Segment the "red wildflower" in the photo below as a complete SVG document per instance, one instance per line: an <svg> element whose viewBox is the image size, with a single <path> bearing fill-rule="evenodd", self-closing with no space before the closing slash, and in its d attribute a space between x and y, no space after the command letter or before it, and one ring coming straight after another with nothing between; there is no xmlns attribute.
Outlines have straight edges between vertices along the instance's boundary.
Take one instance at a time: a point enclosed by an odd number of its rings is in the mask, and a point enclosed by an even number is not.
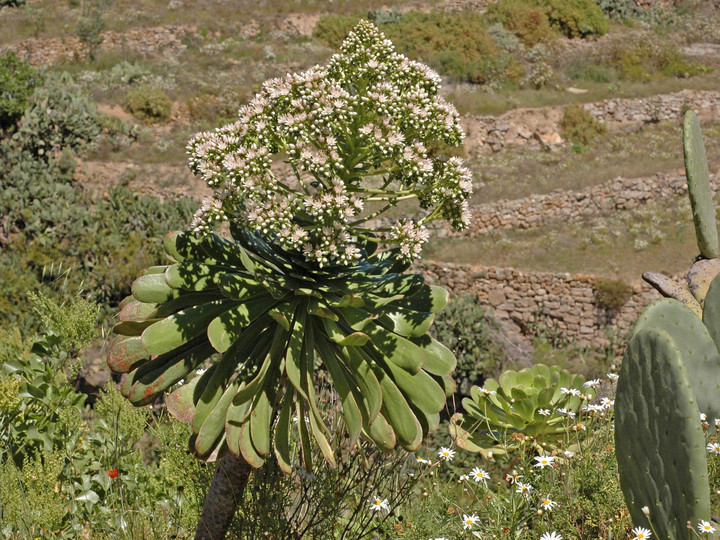
<svg viewBox="0 0 720 540"><path fill-rule="evenodd" d="M118 470L116 469L112 469L108 470L108 475L111 479L115 479L118 475Z"/></svg>

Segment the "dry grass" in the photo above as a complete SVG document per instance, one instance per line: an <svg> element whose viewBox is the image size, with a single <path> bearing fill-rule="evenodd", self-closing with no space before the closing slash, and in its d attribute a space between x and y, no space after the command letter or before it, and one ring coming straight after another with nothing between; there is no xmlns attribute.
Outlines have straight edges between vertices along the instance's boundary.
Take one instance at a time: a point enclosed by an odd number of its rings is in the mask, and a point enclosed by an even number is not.
<svg viewBox="0 0 720 540"><path fill-rule="evenodd" d="M326 0L240 0L229 2L222 0L205 0L173 2L150 0L111 0L111 4L107 9L104 16L107 30L120 31L158 25L188 25L197 27L200 31L230 33L254 19L272 26L276 17L294 14L362 14L372 10L404 4L407 0L335 0L331 3ZM0 11L0 25L3 29L0 43L7 43L31 37L54 37L74 35L77 22L82 15L81 3L74 7L69 0L37 0L28 5ZM424 4L433 5L439 0L425 0Z"/></svg>
<svg viewBox="0 0 720 540"><path fill-rule="evenodd" d="M446 85L443 93L447 100L454 104L461 114L498 115L513 109L523 107L534 107L557 106L575 103L589 103L608 99L645 97L653 95L677 92L684 89L701 90L717 90L720 80L720 73L716 71L685 79L668 78L644 83L614 83L570 82L563 88L521 89L509 89L490 91L486 88L471 84L453 85ZM566 87L575 87L588 91L581 94L576 94L566 91Z"/></svg>
<svg viewBox="0 0 720 540"><path fill-rule="evenodd" d="M642 272L650 270L672 275L688 269L698 252L689 206L684 196L662 203L649 205L632 211L615 212L612 216L598 217L574 224L558 223L527 231L500 231L481 237L469 239L431 239L423 253L427 259L486 266L511 267L529 271L564 272L621 278L628 282L639 282Z"/></svg>
<svg viewBox="0 0 720 540"><path fill-rule="evenodd" d="M525 148L507 149L494 154L475 157L468 162L476 178L476 189L473 200L474 204L506 199L515 199L556 190L580 190L609 181L619 176L627 178L647 177L657 173L683 169L684 165L682 151L681 124L672 123L651 124L634 133L611 133L597 138L588 152L583 154L575 154L569 145L554 152L539 149L533 150ZM720 163L720 125L704 126L704 134L708 157L712 169Z"/></svg>

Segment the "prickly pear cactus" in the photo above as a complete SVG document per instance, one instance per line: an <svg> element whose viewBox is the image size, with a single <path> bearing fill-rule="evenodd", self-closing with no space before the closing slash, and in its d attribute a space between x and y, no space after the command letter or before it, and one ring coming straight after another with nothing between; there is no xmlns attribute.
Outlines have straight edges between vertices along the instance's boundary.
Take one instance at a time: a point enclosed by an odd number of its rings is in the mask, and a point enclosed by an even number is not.
<svg viewBox="0 0 720 540"><path fill-rule="evenodd" d="M704 434L701 425L698 408L680 348L669 334L661 329L649 327L640 329L631 340L622 365L617 389L615 409L615 443L621 486L635 526L647 526L651 523L659 539L668 540L688 539L691 533L686 526L688 521L695 524L701 519L710 519L710 499ZM649 517L644 514L643 507L649 508Z"/></svg>
<svg viewBox="0 0 720 540"><path fill-rule="evenodd" d="M706 259L717 258L720 254L714 208L709 180L709 172L703 138L698 119L694 112L688 111L685 116L684 121L683 137L684 157L689 196L691 204L698 246L702 257Z"/></svg>
<svg viewBox="0 0 720 540"><path fill-rule="evenodd" d="M690 110L685 117L683 138L688 188L700 254L689 270L686 286L660 274L647 272L642 277L666 297L651 304L639 318L622 364L615 405L616 451L622 489L635 526L652 526L660 540L689 539L693 533L686 524L710 519L710 501L705 439L699 413L705 413L710 420L708 430L715 431L714 419L720 417L720 266L717 228L704 146L697 117ZM642 510L645 506L649 511L649 520Z"/></svg>
<svg viewBox="0 0 720 540"><path fill-rule="evenodd" d="M688 111L684 118L683 143L688 193L691 205L697 243L700 253L697 259L688 272L686 284L676 283L670 278L654 272L645 272L642 277L664 296L677 299L692 309L698 316L702 318L702 307L708 287L720 270L719 247L717 226L704 144L698 119L694 112Z"/></svg>
<svg viewBox="0 0 720 540"><path fill-rule="evenodd" d="M699 411L704 413L710 418L720 418L720 354L708 329L692 310L674 299L664 298L651 304L642 314L636 324L633 335L647 328L661 329L669 334L680 351ZM715 282L720 293L720 282L717 278ZM715 429L714 424L709 427L710 431ZM710 302L706 298L706 306ZM713 312L717 309L713 305Z"/></svg>

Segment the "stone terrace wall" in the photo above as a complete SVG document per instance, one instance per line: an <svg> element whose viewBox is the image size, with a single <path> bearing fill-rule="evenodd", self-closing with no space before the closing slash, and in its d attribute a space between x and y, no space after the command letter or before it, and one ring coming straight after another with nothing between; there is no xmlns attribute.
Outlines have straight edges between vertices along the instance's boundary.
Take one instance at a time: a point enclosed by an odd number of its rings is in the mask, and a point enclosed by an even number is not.
<svg viewBox="0 0 720 540"><path fill-rule="evenodd" d="M652 177L627 179L619 177L609 182L580 191L570 191L557 190L548 194L536 195L514 200L502 200L477 206L471 208L472 216L470 225L466 230L457 232L444 222L437 222L435 231L439 236L472 237L484 234L493 230L514 228L528 229L540 226L549 221L561 220L565 222L577 222L589 216L634 208L656 200L687 194L687 183L683 173L660 173ZM714 192L720 190L720 177L712 174L711 182Z"/></svg>
<svg viewBox="0 0 720 540"><path fill-rule="evenodd" d="M163 26L128 31L123 33L115 32L104 32L101 48L106 49L127 48L145 55L154 54L159 52L176 55L186 49L186 45L181 42L181 38L186 34L195 32L195 28L184 26ZM76 37L65 37L43 39L31 38L17 42L0 46L0 55L11 50L19 57L36 66L53 64L63 59L72 60L82 56L82 45Z"/></svg>
<svg viewBox="0 0 720 540"><path fill-rule="evenodd" d="M643 309L651 302L661 296L651 287L644 283L634 286L634 294L616 314L610 314L597 306L595 284L601 279L593 276L528 272L518 270L424 261L415 269L423 274L428 282L444 286L454 295L469 293L477 297L482 306L493 309L495 316L498 320L510 320L525 328L540 324L558 331L563 337L586 345L609 346L608 328L621 340L633 326ZM621 349L625 344L621 341L615 344Z"/></svg>
<svg viewBox="0 0 720 540"><path fill-rule="evenodd" d="M538 147L553 147L563 143L559 125L563 115L563 107L554 107L515 109L499 116L485 115L465 115L461 120L466 133L466 147L469 152L496 152L508 147L515 147L527 145ZM720 91L706 91L684 90L676 93L643 98L611 99L583 105L596 119L606 125L610 131L637 129L643 125L669 120L679 120L686 108L690 107L704 120L720 120Z"/></svg>

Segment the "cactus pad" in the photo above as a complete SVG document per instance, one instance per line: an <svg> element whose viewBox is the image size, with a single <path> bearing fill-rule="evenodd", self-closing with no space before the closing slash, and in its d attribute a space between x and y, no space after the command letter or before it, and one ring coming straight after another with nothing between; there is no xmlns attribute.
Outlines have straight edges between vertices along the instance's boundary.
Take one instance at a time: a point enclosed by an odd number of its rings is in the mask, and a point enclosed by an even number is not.
<svg viewBox="0 0 720 540"><path fill-rule="evenodd" d="M669 334L680 351L700 412L706 413L709 418L720 418L720 354L706 325L687 307L673 299L665 298L657 301L650 305L641 316L635 326L634 334L645 328L657 328L663 330ZM718 302L710 303L720 305L720 282L717 283L718 288L713 297L718 295Z"/></svg>
<svg viewBox="0 0 720 540"><path fill-rule="evenodd" d="M634 525L648 527L650 522L641 509L647 506L657 538L671 540L685 539L689 537L686 522L697 523L699 519L707 519L710 514L710 498L704 436L700 422L698 409L680 349L668 332L655 328L642 328L633 337L624 356L617 390L615 412L615 443L621 485Z"/></svg>
<svg viewBox="0 0 720 540"><path fill-rule="evenodd" d="M702 257L708 259L717 258L720 254L717 229L706 154L699 122L694 112L688 111L685 115L683 133L683 144L688 191L691 204L698 246Z"/></svg>

